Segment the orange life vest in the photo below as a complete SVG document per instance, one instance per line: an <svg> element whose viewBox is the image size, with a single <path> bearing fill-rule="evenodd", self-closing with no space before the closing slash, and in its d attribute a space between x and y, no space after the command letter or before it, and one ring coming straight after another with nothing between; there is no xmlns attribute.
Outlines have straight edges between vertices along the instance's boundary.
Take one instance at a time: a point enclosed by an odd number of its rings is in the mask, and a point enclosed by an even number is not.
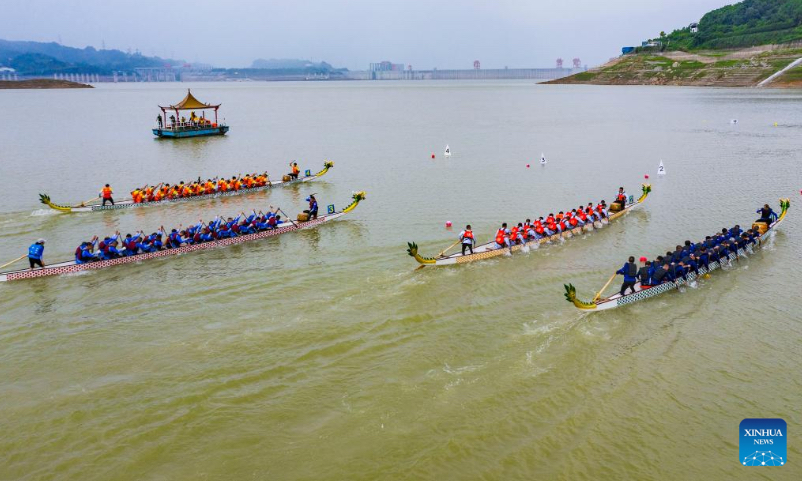
<svg viewBox="0 0 802 481"><path fill-rule="evenodd" d="M297 175L298 174L300 173L300 169L295 165L293 165L292 169L292 173Z"/></svg>
<svg viewBox="0 0 802 481"><path fill-rule="evenodd" d="M571 217L569 220L569 222L572 227L576 227L578 223L578 222L575 217Z"/></svg>
<svg viewBox="0 0 802 481"><path fill-rule="evenodd" d="M624 202L626 201L626 197L624 194L620 193L619 193L616 198L618 202Z"/></svg>
<svg viewBox="0 0 802 481"><path fill-rule="evenodd" d="M495 238L495 242L500 245L505 245L505 230L502 228L498 230Z"/></svg>
<svg viewBox="0 0 802 481"><path fill-rule="evenodd" d="M105 199L111 199L112 195L112 189L108 187L103 187L102 190L102 197Z"/></svg>
<svg viewBox="0 0 802 481"><path fill-rule="evenodd" d="M474 236L471 230L465 230L463 235L463 239L474 239Z"/></svg>

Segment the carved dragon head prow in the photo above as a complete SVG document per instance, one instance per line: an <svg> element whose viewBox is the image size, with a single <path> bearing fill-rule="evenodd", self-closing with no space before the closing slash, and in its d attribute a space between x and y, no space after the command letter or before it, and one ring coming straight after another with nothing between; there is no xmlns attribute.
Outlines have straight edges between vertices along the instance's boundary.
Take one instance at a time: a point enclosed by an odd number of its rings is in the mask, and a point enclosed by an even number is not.
<svg viewBox="0 0 802 481"><path fill-rule="evenodd" d="M639 203L643 202L652 190L651 185L652 184L642 184L642 194L638 200L636 201Z"/></svg>

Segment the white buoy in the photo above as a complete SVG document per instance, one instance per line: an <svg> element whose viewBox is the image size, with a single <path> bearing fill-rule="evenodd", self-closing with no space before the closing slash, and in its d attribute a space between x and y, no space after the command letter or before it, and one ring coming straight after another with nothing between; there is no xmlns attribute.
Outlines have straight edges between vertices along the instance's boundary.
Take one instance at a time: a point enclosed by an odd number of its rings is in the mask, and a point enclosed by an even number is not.
<svg viewBox="0 0 802 481"><path fill-rule="evenodd" d="M447 145L444 152L444 157L450 157L451 155L451 151L449 145Z"/></svg>
<svg viewBox="0 0 802 481"><path fill-rule="evenodd" d="M660 175L665 175L666 173L663 163L662 159L659 164L657 174Z"/></svg>
<svg viewBox="0 0 802 481"><path fill-rule="evenodd" d="M544 154L542 152L540 162L541 165L545 165L547 162L547 161Z"/></svg>

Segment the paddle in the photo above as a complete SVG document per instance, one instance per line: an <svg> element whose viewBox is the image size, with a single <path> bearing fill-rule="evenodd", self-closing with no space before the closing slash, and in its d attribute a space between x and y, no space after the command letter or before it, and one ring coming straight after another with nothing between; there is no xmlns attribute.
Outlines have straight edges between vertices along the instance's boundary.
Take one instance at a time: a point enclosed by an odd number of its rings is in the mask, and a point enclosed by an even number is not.
<svg viewBox="0 0 802 481"><path fill-rule="evenodd" d="M83 207L88 203L90 203L95 201L99 198L98 197L94 197L77 205L73 206L74 207Z"/></svg>
<svg viewBox="0 0 802 481"><path fill-rule="evenodd" d="M277 208L278 211L285 215L285 219L286 218L292 223L294 227L299 228L297 224L282 210L279 208Z"/></svg>
<svg viewBox="0 0 802 481"><path fill-rule="evenodd" d="M19 261L27 257L27 254L24 254L24 255L9 262L0 266L0 270L1 269Z"/></svg>
<svg viewBox="0 0 802 481"><path fill-rule="evenodd" d="M444 250L440 252L438 257L443 257L445 253L446 252L448 251L462 241L459 239L456 241L450 246Z"/></svg>
<svg viewBox="0 0 802 481"><path fill-rule="evenodd" d="M593 299L593 303L594 302L598 301L601 297L602 294L606 289L612 282L618 274L616 273L615 272L604 286L596 295Z"/></svg>

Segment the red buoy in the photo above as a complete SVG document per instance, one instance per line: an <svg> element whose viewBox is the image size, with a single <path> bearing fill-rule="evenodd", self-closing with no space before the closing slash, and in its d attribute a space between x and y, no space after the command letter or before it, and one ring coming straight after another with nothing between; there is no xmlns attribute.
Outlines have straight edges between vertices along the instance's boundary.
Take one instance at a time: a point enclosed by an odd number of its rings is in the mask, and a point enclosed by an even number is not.
<svg viewBox="0 0 802 481"><path fill-rule="evenodd" d="M649 179L649 175L648 174L644 176L645 179Z"/></svg>
<svg viewBox="0 0 802 481"><path fill-rule="evenodd" d="M431 155L432 160L433 159L435 159L435 155L433 152Z"/></svg>
<svg viewBox="0 0 802 481"><path fill-rule="evenodd" d="M526 168L530 168L530 164L526 164Z"/></svg>

